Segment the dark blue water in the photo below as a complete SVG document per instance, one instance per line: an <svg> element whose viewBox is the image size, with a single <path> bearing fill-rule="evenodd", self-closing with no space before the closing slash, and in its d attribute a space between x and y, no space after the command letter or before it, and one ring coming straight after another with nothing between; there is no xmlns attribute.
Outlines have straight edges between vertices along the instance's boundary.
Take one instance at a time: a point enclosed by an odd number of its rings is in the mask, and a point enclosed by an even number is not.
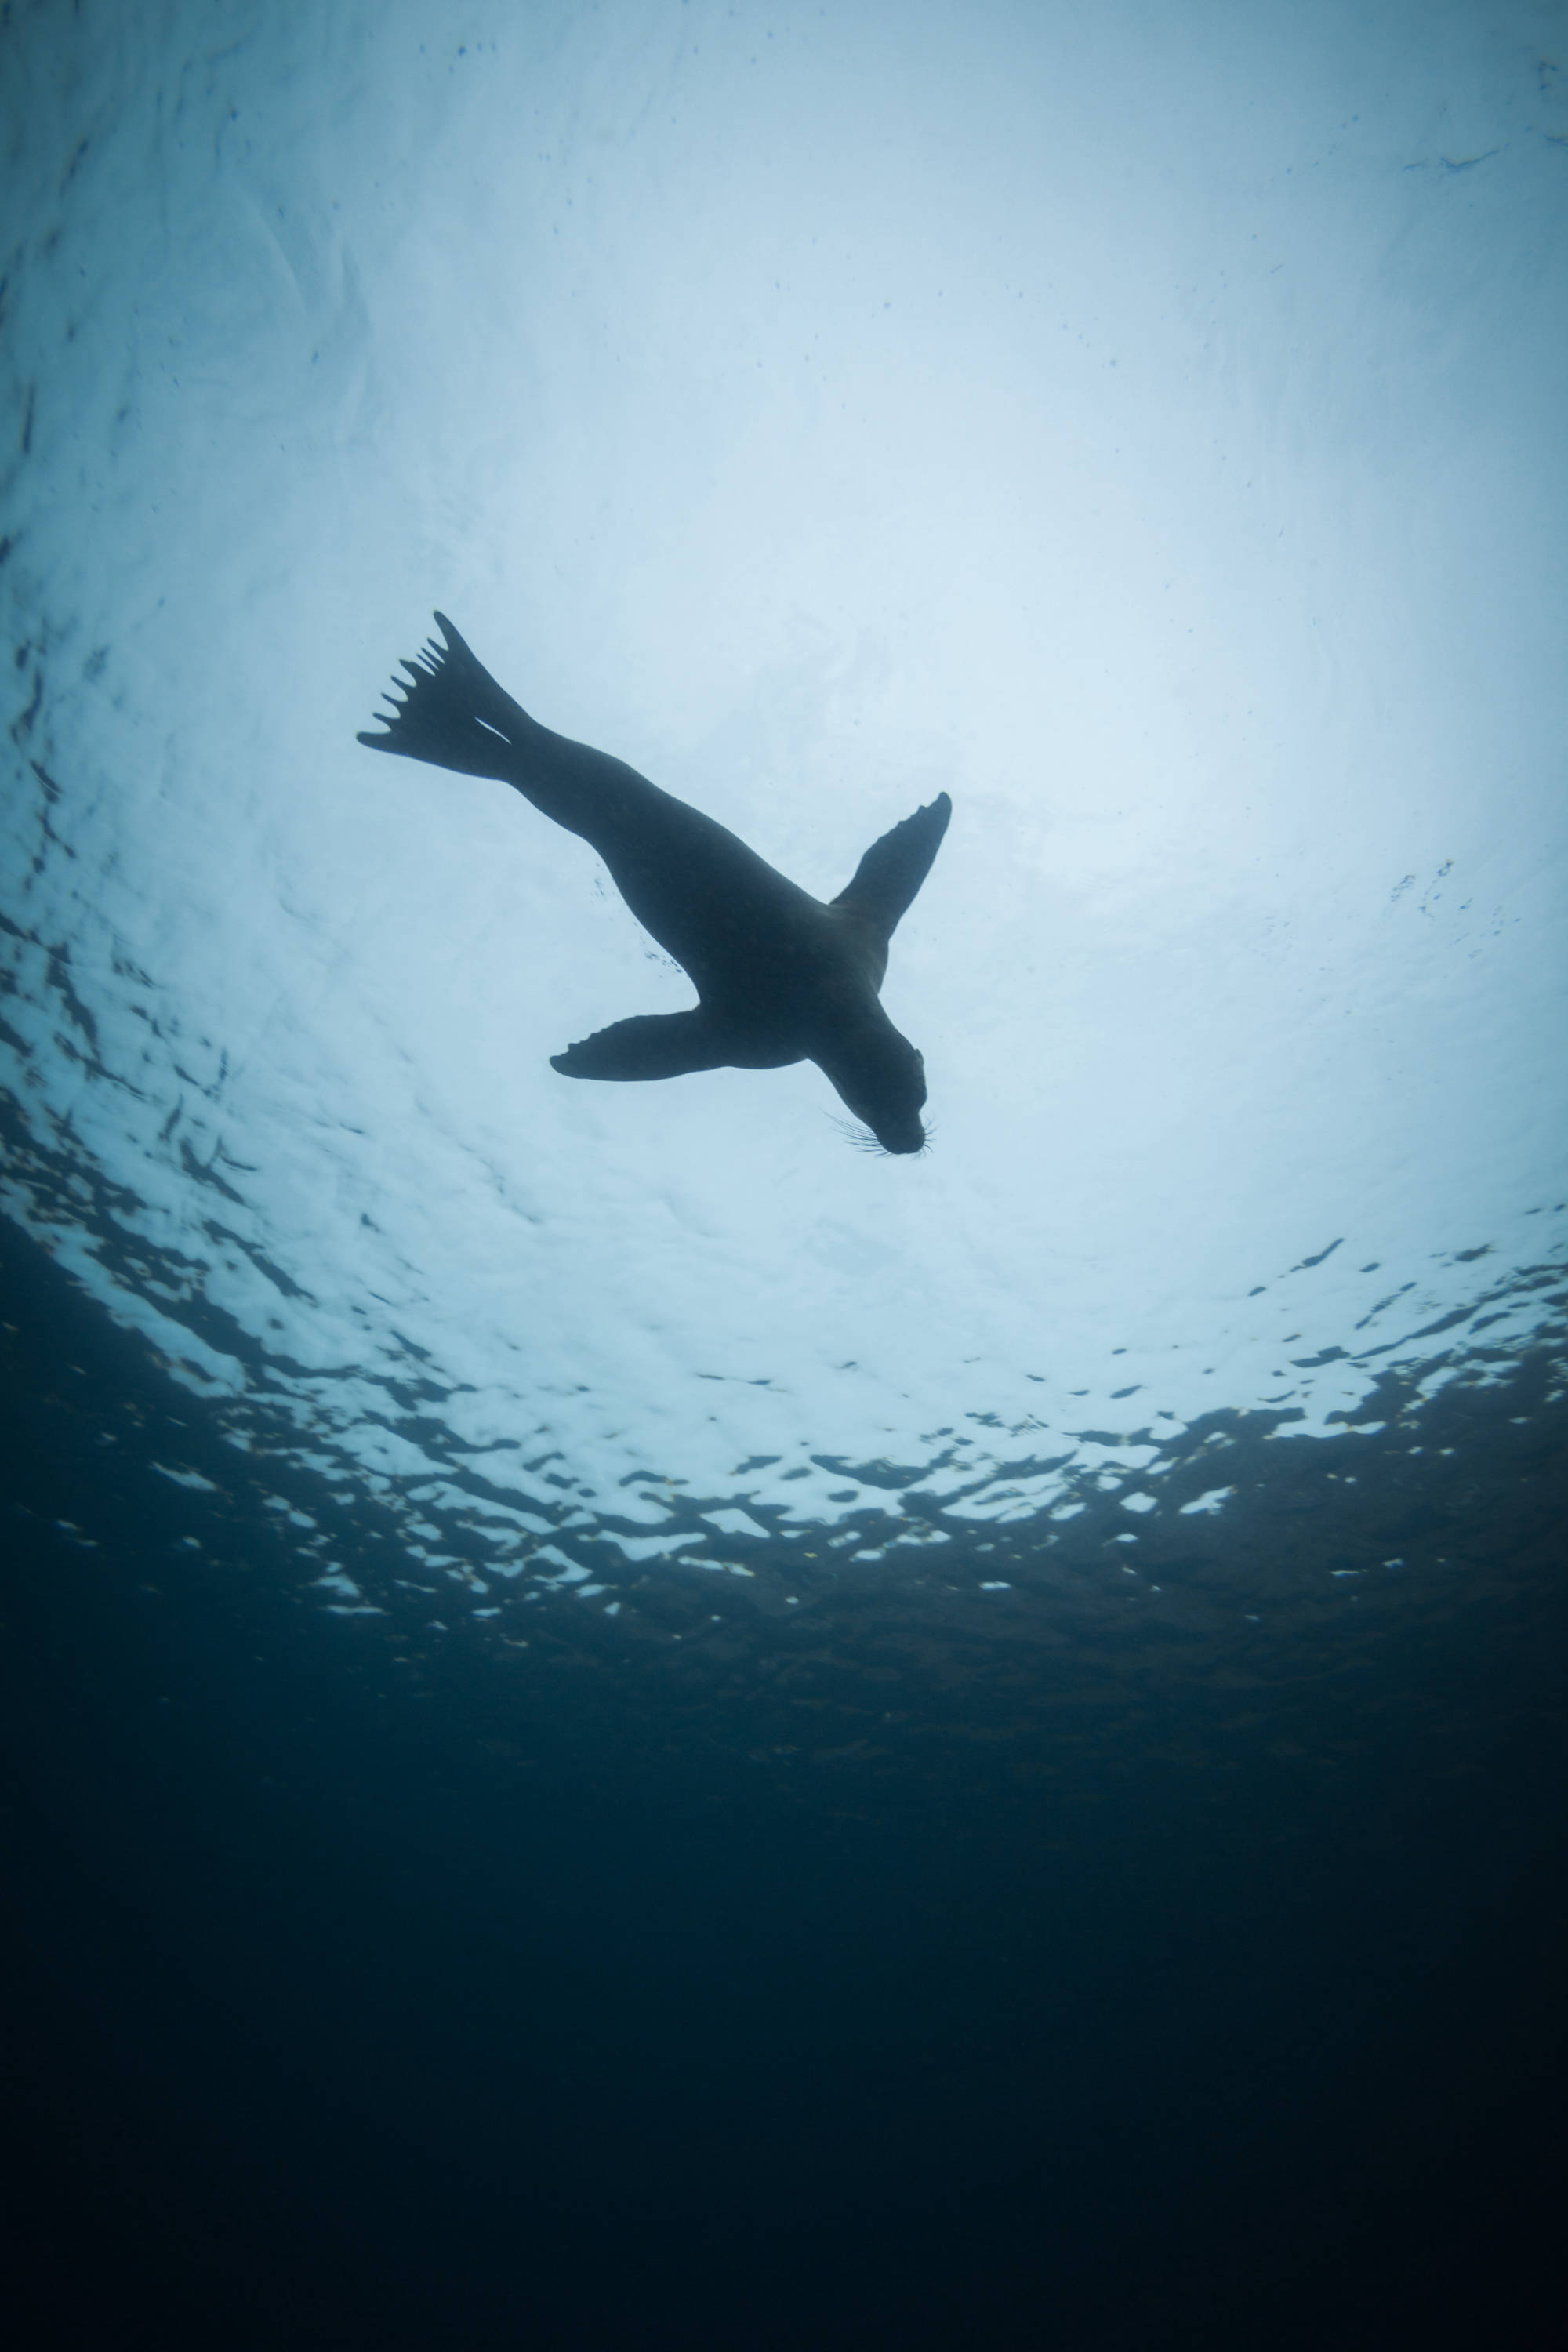
<svg viewBox="0 0 1568 2352"><path fill-rule="evenodd" d="M11 1239L5 1256L7 1878L12 1889L10 2091L20 2153L10 2292L34 2312L28 2341L305 2343L1316 2345L1544 2338L1561 2180L1563 1423L1530 1361L1500 1390L1430 1409L1428 1469L1363 1446L1353 1502L1316 1476L1279 1486L1169 1573L1226 1592L1307 1545L1345 1557L1398 1539L1406 1570L1344 1615L1304 1607L1286 1641L1184 1642L1018 1619L1005 1636L842 1593L704 1633L704 1592L669 1595L691 1646L627 1658L576 1612L503 1674L479 1646L422 1654L323 1627L256 1491L205 1413L35 1252ZM175 1446L219 1491L193 1495L151 1469Z"/></svg>
<svg viewBox="0 0 1568 2352"><path fill-rule="evenodd" d="M1561 751L1568 736L1568 33L1558 0L851 0L771 10L747 0L16 0L0 10L0 1670L5 1673L5 2314L27 2346L1058 2348L1071 2352L1554 2343L1563 2179L1568 862ZM953 823L894 941L883 1001L926 1060L934 1148L901 1162L849 1150L815 1067L578 1085L549 1058L605 1024L688 999L586 847L497 782L371 756L354 739L437 604L542 721L626 760L827 898L887 829L947 792Z"/></svg>

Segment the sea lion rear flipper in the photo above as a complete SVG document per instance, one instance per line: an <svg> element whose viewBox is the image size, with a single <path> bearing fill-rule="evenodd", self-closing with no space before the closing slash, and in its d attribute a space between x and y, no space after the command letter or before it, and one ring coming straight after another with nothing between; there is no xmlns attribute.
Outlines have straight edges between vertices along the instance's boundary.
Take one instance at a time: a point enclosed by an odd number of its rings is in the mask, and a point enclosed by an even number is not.
<svg viewBox="0 0 1568 2352"><path fill-rule="evenodd" d="M889 938L927 877L952 815L952 802L945 792L886 833L865 853L849 885L833 903L837 905L851 904L875 917Z"/></svg>
<svg viewBox="0 0 1568 2352"><path fill-rule="evenodd" d="M635 1016L617 1022L550 1058L555 1071L569 1077L615 1081L656 1080L724 1066L727 1060L723 1038L702 1007L673 1014Z"/></svg>
<svg viewBox="0 0 1568 2352"><path fill-rule="evenodd" d="M430 640L416 657L401 662L407 679L395 678L384 698L394 708L374 715L383 732L360 731L356 740L368 748L408 757L462 772L513 782L521 748L541 730L486 670L448 619L437 611L435 616L446 643Z"/></svg>

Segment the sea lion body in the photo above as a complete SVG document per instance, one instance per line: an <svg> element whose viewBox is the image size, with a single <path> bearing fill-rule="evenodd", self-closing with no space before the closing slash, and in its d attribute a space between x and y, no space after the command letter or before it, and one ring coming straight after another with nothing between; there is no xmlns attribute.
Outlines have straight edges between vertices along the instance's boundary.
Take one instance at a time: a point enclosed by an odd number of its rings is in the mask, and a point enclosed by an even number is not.
<svg viewBox="0 0 1568 2352"><path fill-rule="evenodd" d="M695 982L700 1002L689 1012L622 1020L551 1059L563 1076L641 1081L721 1066L772 1068L812 1059L889 1152L914 1152L923 1145L924 1064L879 1006L891 932L925 878L952 813L945 793L875 843L837 900L823 903L783 876L721 824L658 787L619 760L545 730L505 694L442 614L436 616L446 644L431 644L406 670L382 734L360 733L367 746L508 782L549 818L592 843L635 917Z"/></svg>

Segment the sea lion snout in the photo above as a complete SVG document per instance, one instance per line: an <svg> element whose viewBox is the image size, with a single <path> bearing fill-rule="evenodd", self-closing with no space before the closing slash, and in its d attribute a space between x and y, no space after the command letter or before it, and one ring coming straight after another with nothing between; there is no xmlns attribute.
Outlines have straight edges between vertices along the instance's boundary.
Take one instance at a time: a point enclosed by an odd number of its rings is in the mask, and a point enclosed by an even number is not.
<svg viewBox="0 0 1568 2352"><path fill-rule="evenodd" d="M927 1141L921 1116L927 1094L922 1055L879 1013L877 1028L852 1060L817 1058L847 1108L868 1127L883 1150L900 1157L919 1153Z"/></svg>
<svg viewBox="0 0 1568 2352"><path fill-rule="evenodd" d="M905 1122L885 1125L879 1129L873 1129L882 1149L891 1155L909 1155L918 1153L924 1149L926 1139L922 1123L918 1114L911 1114Z"/></svg>

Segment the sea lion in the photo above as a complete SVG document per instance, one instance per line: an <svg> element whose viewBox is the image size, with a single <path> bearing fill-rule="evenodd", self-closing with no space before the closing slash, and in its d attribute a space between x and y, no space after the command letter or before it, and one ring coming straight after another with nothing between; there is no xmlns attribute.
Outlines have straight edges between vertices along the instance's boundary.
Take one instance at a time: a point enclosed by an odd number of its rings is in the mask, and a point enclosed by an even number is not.
<svg viewBox="0 0 1568 2352"><path fill-rule="evenodd" d="M651 1080L722 1066L772 1069L811 1059L888 1153L917 1153L926 1141L920 1114L927 1097L922 1056L893 1026L879 1002L892 932L928 874L952 813L946 792L886 833L866 852L846 890L826 904L792 883L717 822L657 787L620 761L542 727L499 687L445 615L436 613L444 644L430 640L387 694L392 711L375 715L383 732L357 734L365 746L510 784L546 816L594 845L635 917L696 983L700 1003L679 1013L630 1016L550 1057L562 1076L617 1081Z"/></svg>

